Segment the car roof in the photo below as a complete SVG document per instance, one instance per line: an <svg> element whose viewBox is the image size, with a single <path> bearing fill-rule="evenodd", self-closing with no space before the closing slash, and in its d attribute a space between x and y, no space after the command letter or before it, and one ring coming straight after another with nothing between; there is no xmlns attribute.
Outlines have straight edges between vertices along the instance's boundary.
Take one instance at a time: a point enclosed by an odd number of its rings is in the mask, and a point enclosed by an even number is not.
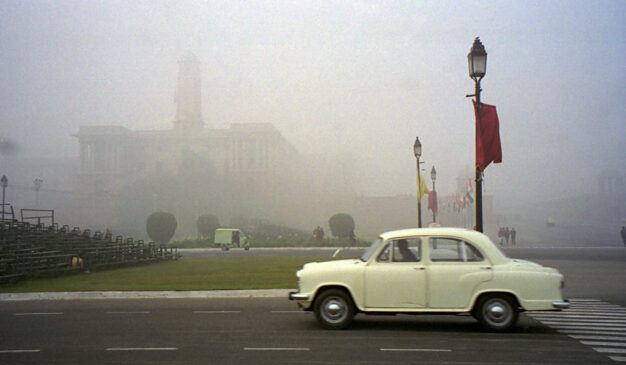
<svg viewBox="0 0 626 365"><path fill-rule="evenodd" d="M379 236L384 240L404 237L427 236L447 236L469 241L480 248L483 252L487 254L494 264L507 262L509 260L484 233L462 228L450 227L435 227L433 228L415 228L398 230L386 232Z"/></svg>
<svg viewBox="0 0 626 365"><path fill-rule="evenodd" d="M381 234L380 237L386 240L393 237L409 236L440 235L447 235L469 237L475 234L481 234L481 233L467 229L463 228L451 227L432 227L430 228L414 228L390 231Z"/></svg>

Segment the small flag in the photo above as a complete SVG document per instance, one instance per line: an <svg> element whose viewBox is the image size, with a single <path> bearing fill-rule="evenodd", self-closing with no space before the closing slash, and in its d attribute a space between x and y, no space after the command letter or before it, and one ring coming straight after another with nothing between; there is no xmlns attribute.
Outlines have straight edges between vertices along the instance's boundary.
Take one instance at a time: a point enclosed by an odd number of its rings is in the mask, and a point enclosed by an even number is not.
<svg viewBox="0 0 626 365"><path fill-rule="evenodd" d="M471 180L468 180L468 184L466 189L466 193L465 196L469 202L468 205L474 202L473 194L473 190L471 182Z"/></svg>
<svg viewBox="0 0 626 365"><path fill-rule="evenodd" d="M495 106L482 103L480 103L480 117L476 111L476 102L473 100L477 126L476 145L476 164L482 172L491 162L498 163L502 163L502 152L499 131L499 120Z"/></svg>
<svg viewBox="0 0 626 365"><path fill-rule="evenodd" d="M436 214L438 210L437 198L437 194L436 191L432 191L429 193L428 204L428 209L432 211L432 212Z"/></svg>
<svg viewBox="0 0 626 365"><path fill-rule="evenodd" d="M424 194L428 194L429 190L423 177L418 170L418 175L416 181L416 186L418 186L418 198L420 199L422 198Z"/></svg>

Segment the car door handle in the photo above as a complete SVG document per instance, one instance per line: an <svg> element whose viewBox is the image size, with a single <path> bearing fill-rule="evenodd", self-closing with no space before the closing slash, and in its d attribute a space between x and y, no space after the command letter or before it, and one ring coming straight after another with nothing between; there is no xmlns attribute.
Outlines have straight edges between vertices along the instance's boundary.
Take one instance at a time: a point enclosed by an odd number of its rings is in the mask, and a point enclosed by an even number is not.
<svg viewBox="0 0 626 365"><path fill-rule="evenodd" d="M425 270L425 266L419 266L417 267L412 268L415 270Z"/></svg>
<svg viewBox="0 0 626 365"><path fill-rule="evenodd" d="M480 269L486 270L490 270L493 268L490 266L481 266Z"/></svg>

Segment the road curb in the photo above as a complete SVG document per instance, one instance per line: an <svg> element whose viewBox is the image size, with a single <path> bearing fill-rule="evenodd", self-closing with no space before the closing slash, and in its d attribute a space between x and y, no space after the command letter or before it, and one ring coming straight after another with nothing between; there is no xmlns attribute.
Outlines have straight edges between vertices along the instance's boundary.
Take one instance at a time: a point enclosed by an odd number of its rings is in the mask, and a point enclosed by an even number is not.
<svg viewBox="0 0 626 365"><path fill-rule="evenodd" d="M271 298L282 297L287 298L288 294L292 289L268 289L266 290L222 290L200 291L115 291L93 292L49 292L27 293L6 293L0 294L0 301L26 301L49 300L85 300L108 299L160 299L169 298L174 299L197 298Z"/></svg>

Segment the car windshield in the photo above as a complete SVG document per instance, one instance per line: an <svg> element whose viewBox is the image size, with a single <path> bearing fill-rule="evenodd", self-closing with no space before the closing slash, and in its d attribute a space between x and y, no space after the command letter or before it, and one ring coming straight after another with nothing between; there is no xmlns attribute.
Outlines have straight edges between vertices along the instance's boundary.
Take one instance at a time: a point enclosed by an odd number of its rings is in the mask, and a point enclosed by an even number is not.
<svg viewBox="0 0 626 365"><path fill-rule="evenodd" d="M383 241L382 238L378 238L377 240L373 242L360 258L364 262L368 260L377 249Z"/></svg>

